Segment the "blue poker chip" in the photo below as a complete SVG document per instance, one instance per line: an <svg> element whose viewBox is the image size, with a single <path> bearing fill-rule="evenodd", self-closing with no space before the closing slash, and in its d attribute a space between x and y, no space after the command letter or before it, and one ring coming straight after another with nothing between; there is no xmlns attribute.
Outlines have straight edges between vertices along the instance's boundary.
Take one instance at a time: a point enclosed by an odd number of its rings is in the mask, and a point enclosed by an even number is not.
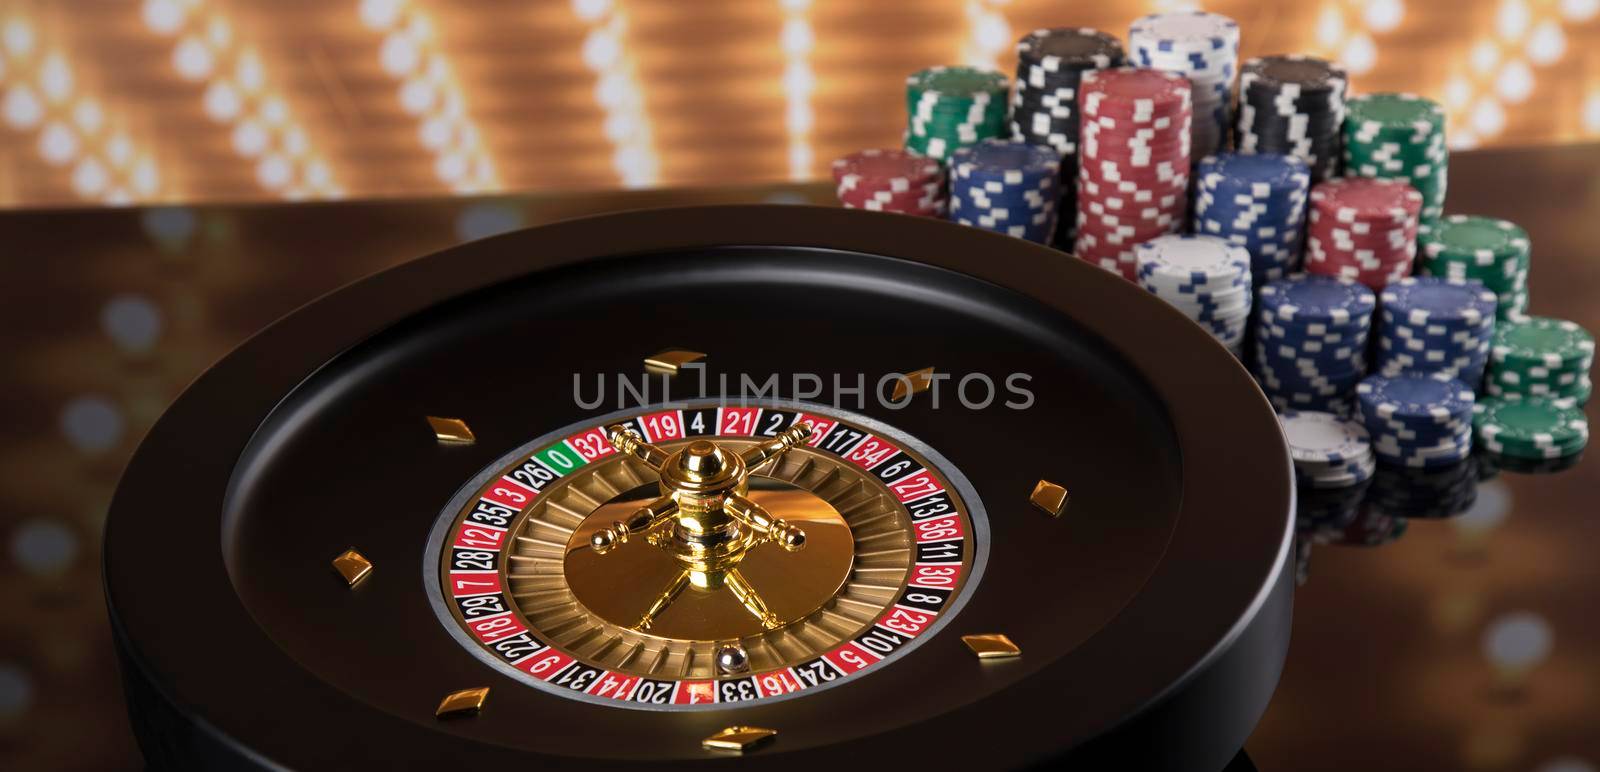
<svg viewBox="0 0 1600 772"><path fill-rule="evenodd" d="M1257 301L1262 311L1270 311L1280 323L1297 325L1321 322L1344 324L1370 317L1376 306L1376 296L1369 288L1350 279L1319 275L1297 275L1271 282L1261 288Z"/></svg>
<svg viewBox="0 0 1600 772"><path fill-rule="evenodd" d="M1310 171L1308 165L1298 157L1271 153L1255 154L1222 153L1201 159L1195 172L1198 185L1203 189L1215 191L1220 188L1296 192L1302 200L1306 198L1310 183Z"/></svg>
<svg viewBox="0 0 1600 772"><path fill-rule="evenodd" d="M1053 235L1058 214L1060 155L1048 146L1001 140L987 140L976 145L957 149L950 156L950 198L946 217L957 223L994 231L1040 243L1048 243Z"/></svg>
<svg viewBox="0 0 1600 772"><path fill-rule="evenodd" d="M1478 281L1429 276L1406 278L1385 287L1381 295L1384 311L1396 324L1419 325L1437 324L1477 326L1494 317L1498 306L1498 298Z"/></svg>
<svg viewBox="0 0 1600 772"><path fill-rule="evenodd" d="M1444 422L1470 416L1475 397L1471 389L1461 381L1443 376L1403 376L1392 378L1381 376L1369 376L1357 386L1357 398L1363 409L1363 414L1378 419L1394 419L1409 423L1418 422Z"/></svg>
<svg viewBox="0 0 1600 772"><path fill-rule="evenodd" d="M1046 176L1054 177L1058 175L1061 160L1058 151L1046 145L1035 145L1018 141L989 139L977 144L955 150L949 158L949 167L954 176L989 179L1012 177L1016 178Z"/></svg>

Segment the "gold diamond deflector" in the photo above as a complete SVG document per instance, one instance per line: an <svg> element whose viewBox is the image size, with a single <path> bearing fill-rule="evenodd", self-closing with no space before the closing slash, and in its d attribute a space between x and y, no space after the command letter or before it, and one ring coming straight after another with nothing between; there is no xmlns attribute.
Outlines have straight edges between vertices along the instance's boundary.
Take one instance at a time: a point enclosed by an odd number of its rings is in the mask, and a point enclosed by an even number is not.
<svg viewBox="0 0 1600 772"><path fill-rule="evenodd" d="M788 552L772 542L755 546L739 564L739 572L761 595L771 612L784 622L806 617L834 597L851 573L854 547L850 526L833 506L809 491L773 478L751 477L748 497L805 531L806 547L799 552ZM642 539L633 539L600 556L589 546L593 534L659 496L657 485L650 484L627 491L595 510L571 535L564 566L567 582L578 601L591 612L620 628L634 625L681 570L672 556ZM732 592L688 587L651 623L649 634L667 639L733 640L762 633L763 628Z"/></svg>
<svg viewBox="0 0 1600 772"><path fill-rule="evenodd" d="M730 726L702 740L702 747L711 750L745 752L755 749L771 741L777 734L776 730L750 726Z"/></svg>
<svg viewBox="0 0 1600 772"><path fill-rule="evenodd" d="M441 718L471 715L479 712L482 708L490 691L490 687L480 687L453 692L445 696L436 709L436 717Z"/></svg>
<svg viewBox="0 0 1600 772"><path fill-rule="evenodd" d="M438 441L444 444L471 444L475 442L475 436L471 429L462 419L445 417L428 416L427 420Z"/></svg>
<svg viewBox="0 0 1600 772"><path fill-rule="evenodd" d="M1020 648L1005 635L995 633L993 634L978 634L962 636L962 641L981 659L993 659L1008 658L1020 656L1021 652Z"/></svg>
<svg viewBox="0 0 1600 772"><path fill-rule="evenodd" d="M332 560L333 567L346 582L348 586L353 587L370 575L373 565L369 560L355 549L350 548Z"/></svg>
<svg viewBox="0 0 1600 772"><path fill-rule="evenodd" d="M1064 510L1068 500L1068 491L1064 487L1052 482L1040 479L1037 483L1030 496L1030 502L1041 510L1055 517L1059 517Z"/></svg>
<svg viewBox="0 0 1600 772"><path fill-rule="evenodd" d="M901 401L912 395L928 390L932 382L932 377L935 372L935 367L929 367L906 373L903 379L895 379L895 384L890 400L897 402Z"/></svg>
<svg viewBox="0 0 1600 772"><path fill-rule="evenodd" d="M705 353L686 350L667 350L648 357L644 361L647 371L661 374L678 375L683 365L702 360L707 356Z"/></svg>

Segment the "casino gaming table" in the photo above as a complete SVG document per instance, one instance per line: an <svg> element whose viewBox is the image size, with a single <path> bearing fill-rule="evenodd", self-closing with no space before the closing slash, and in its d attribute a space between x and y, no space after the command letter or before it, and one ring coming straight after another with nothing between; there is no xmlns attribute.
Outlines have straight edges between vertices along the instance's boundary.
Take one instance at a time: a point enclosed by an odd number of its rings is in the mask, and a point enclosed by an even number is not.
<svg viewBox="0 0 1600 772"><path fill-rule="evenodd" d="M694 766L732 754L702 744L732 726L777 731L745 752L746 763L775 768L834 758L999 766L1067 759L1084 763L1255 768L1326 769L1453 760L1476 767L1594 751L1585 698L1566 689L1590 657L1593 563L1560 548L1594 536L1582 503L1594 480L1588 464L1556 476L1502 475L1477 482L1477 504L1442 520L1392 518L1344 523L1338 539L1295 522L1288 468L1272 414L1226 351L1132 287L1045 250L966 229L806 207L660 209L677 204L825 201L829 191L801 186L759 190L655 192L514 202L530 222L557 224L451 247L456 214L507 202L411 202L197 210L198 228L178 247L150 226L173 212L36 212L5 220L18 250L39 250L38 232L63 234L50 247L70 259L29 268L64 320L94 302L128 264L146 266L151 287L203 286L208 331L181 366L106 362L110 377L176 392L209 358L243 342L185 391L131 462L106 535L105 589L114 634L95 681L73 691L81 720L103 722L106 754L134 752L117 728L116 690L134 707L132 734L151 760L346 762L385 753L409 763L551 759ZM643 374L647 357L680 348L704 352L707 372L908 373L920 368L1034 374L1035 411L936 411L923 391L901 409L798 403L581 408L572 402L572 374ZM1466 153L1458 159L1454 207L1517 219L1537 238L1535 311L1596 325L1589 299L1600 278L1578 249L1597 233L1575 204L1592 198L1593 148ZM715 569L717 640L696 639L673 619L674 541L623 540L627 517L659 496L648 475L712 458L758 471L717 491L774 513L745 566L752 605ZM850 563L877 572L823 576L824 605L862 609L798 647L766 637L760 613L795 614L762 577L796 558L838 572L828 524L865 515L918 555L902 564ZM1476 633L1497 617L1527 607L1551 621L1561 645L1508 692ZM526 591L565 548L590 557L554 595L604 607L588 625L545 614ZM502 480L525 480L546 505L514 525L526 537L479 569L495 524ZM668 597L654 623L666 668L625 646L642 609ZM579 520L556 549L536 543L563 527L562 504L605 496L604 518ZM1505 198L1497 177L1516 168L1549 198ZM1058 515L1032 500L1041 481L1070 490ZM476 710L443 711L446 696L488 687ZM922 598L875 589L871 573L897 575ZM506 592L451 593L483 572ZM24 388L7 410L23 426L35 394ZM806 535L803 549L785 550L783 525ZM193 527L151 529L149 511ZM865 491L870 513L834 489ZM248 341L247 333L314 299ZM650 577L615 591L617 575Z"/></svg>
<svg viewBox="0 0 1600 772"><path fill-rule="evenodd" d="M1235 357L1148 293L1095 267L1030 243L945 222L831 208L770 205L650 210L576 220L473 241L335 291L265 330L199 378L152 429L125 473L107 526L106 577L112 620L144 746L162 763L273 761L295 767L583 763L586 768L703 767L729 744L754 768L792 769L876 759L995 768L1062 762L1178 769L1219 768L1235 755L1269 699L1289 643L1294 484L1275 415ZM1032 390L933 402L931 390L863 408L785 389L783 401L730 392L640 401L597 412L572 385L599 373L630 375L676 344L703 353L706 380L815 372L825 381L929 366ZM184 631L195 606L206 609L206 636ZM328 560L343 549L346 583L329 577ZM964 733L990 741L927 743Z"/></svg>

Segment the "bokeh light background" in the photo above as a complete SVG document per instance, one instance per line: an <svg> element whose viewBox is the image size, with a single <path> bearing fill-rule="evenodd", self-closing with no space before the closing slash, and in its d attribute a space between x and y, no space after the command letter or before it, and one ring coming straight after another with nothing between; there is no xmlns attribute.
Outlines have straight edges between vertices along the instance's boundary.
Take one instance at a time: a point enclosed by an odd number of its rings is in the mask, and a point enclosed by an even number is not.
<svg viewBox="0 0 1600 772"><path fill-rule="evenodd" d="M1302 51L1341 60L1361 90L1409 90L1438 96L1448 105L1453 145L1565 142L1600 136L1600 0L1326 0L1231 2L1062 2L1055 0L558 0L4 0L0 10L0 205L334 198L743 183L815 177L833 157L863 146L894 144L903 124L895 101L906 73L934 63L964 62L1012 68L1012 41L1035 27L1072 24L1121 32L1142 13L1197 5L1231 15L1244 25L1244 55Z"/></svg>
<svg viewBox="0 0 1600 772"><path fill-rule="evenodd" d="M0 0L0 208L0 337L0 423L7 433L0 445L0 770L134 768L99 588L98 547L105 509L126 458L169 401L210 362L275 317L329 289L413 256L512 228L610 208L758 200L827 203L828 186L792 184L825 177L828 160L857 148L897 144L903 124L903 77L930 64L965 62L1012 70L1014 39L1037 26L1091 26L1122 34L1137 15L1197 5L1235 17L1244 28L1244 55L1302 51L1342 61L1359 91L1402 90L1431 95L1446 104L1455 148L1590 142L1600 138L1600 0L1315 0L1217 3L1012 0ZM1600 715L1600 682L1590 657L1562 659L1577 632L1554 628L1518 573L1439 593L1432 624L1458 644L1450 673L1541 670L1562 675L1556 694L1568 739ZM1439 768L1594 770L1595 745L1531 742L1524 726L1467 727L1493 708L1463 697ZM1513 510L1511 487L1494 482L1469 515L1408 542L1421 556L1473 554ZM1289 703L1267 723L1303 737L1317 711ZM282 202L404 198L428 203L318 205L305 208L238 206ZM1447 585L1456 563L1388 563ZM41 211L160 204L126 212Z"/></svg>

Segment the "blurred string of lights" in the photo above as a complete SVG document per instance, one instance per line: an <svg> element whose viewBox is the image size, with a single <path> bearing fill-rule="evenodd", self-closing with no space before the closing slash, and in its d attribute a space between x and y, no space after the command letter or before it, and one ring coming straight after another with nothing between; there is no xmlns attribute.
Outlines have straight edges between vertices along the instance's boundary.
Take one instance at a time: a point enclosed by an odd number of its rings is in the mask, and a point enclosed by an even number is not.
<svg viewBox="0 0 1600 772"><path fill-rule="evenodd" d="M70 170L70 185L76 196L111 205L124 205L158 196L162 183L158 165L150 152L138 146L126 130L116 126L97 97L87 92L65 51L42 40L35 22L26 16L8 13L0 17L0 86L5 89L0 101L0 115L8 127L18 132L37 132L37 153L47 165Z"/></svg>
<svg viewBox="0 0 1600 772"><path fill-rule="evenodd" d="M815 37L808 15L811 0L780 0L784 16L780 43L786 59L783 81L786 98L786 125L788 140L787 153L791 180L810 180L814 159L814 150L810 140L815 121L811 98L817 82L810 63L810 56Z"/></svg>
<svg viewBox="0 0 1600 772"><path fill-rule="evenodd" d="M1465 61L1459 64L1444 83L1443 96L1450 123L1451 145L1457 148L1471 148L1499 136L1507 126L1507 107L1525 103L1536 89L1536 69L1555 65L1569 52L1564 23L1580 24L1592 20L1600 11L1600 0L1503 0L1496 10L1490 31L1469 44ZM1583 129L1589 133L1600 133L1600 114L1591 124L1587 104L1583 111Z"/></svg>
<svg viewBox="0 0 1600 772"><path fill-rule="evenodd" d="M1011 0L965 0L964 9L968 32L963 41L960 60L968 66L997 70L997 58L1015 44L1015 37L1003 9Z"/></svg>
<svg viewBox="0 0 1600 772"><path fill-rule="evenodd" d="M1364 75L1373 71L1377 64L1379 49L1373 36L1391 32L1399 27L1405 16L1405 7L1402 0L1334 0L1324 4L1318 14L1315 29L1315 38L1318 45L1332 56L1353 76Z"/></svg>
<svg viewBox="0 0 1600 772"><path fill-rule="evenodd" d="M595 97L604 114L603 131L613 147L612 165L624 186L632 188L650 186L659 182L660 162L655 149L652 127L646 109L634 58L626 46L628 27L627 16L614 0L572 0L574 14L588 27L581 51L584 65L596 75Z"/></svg>
<svg viewBox="0 0 1600 772"><path fill-rule="evenodd" d="M483 193L504 189L476 122L469 117L463 90L435 36L435 27L431 17L410 0L360 0L359 12L362 22L371 30L385 34L378 53L382 70L400 82L398 97L402 110L419 119L419 140L434 155L434 174L457 193Z"/></svg>
<svg viewBox="0 0 1600 772"><path fill-rule="evenodd" d="M255 178L263 188L290 199L343 197L344 191L335 180L328 162L315 152L305 128L294 119L285 96L269 84L265 63L257 50L239 41L229 17L203 0L145 0L141 8L142 21L151 32L175 38L171 66L182 80L203 85L203 110L210 119L230 129L230 145L239 156L254 163Z"/></svg>

